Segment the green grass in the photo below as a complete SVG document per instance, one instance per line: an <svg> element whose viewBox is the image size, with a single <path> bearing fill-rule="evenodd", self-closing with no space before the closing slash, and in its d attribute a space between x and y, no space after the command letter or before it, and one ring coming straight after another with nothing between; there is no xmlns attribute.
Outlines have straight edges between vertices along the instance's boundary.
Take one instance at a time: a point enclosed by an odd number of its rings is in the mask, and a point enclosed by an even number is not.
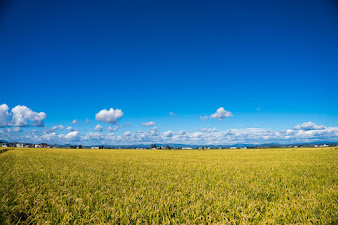
<svg viewBox="0 0 338 225"><path fill-rule="evenodd" d="M0 154L0 224L30 223L35 224L98 224L102 223L121 224L151 223L180 224L223 223L238 224L297 224L338 224L338 148L313 149L307 148L297 149L221 150L187 150L183 151L171 150L98 150L44 149L15 149Z"/></svg>

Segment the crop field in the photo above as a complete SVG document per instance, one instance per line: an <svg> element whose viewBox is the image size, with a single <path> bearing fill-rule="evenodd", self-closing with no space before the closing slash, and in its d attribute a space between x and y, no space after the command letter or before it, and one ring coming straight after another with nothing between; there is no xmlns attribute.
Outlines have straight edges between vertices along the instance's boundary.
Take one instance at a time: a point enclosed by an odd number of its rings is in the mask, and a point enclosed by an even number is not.
<svg viewBox="0 0 338 225"><path fill-rule="evenodd" d="M114 150L64 149L14 149L0 153L0 224L143 224L298 224L338 224L338 148L331 148L264 149L230 150Z"/></svg>

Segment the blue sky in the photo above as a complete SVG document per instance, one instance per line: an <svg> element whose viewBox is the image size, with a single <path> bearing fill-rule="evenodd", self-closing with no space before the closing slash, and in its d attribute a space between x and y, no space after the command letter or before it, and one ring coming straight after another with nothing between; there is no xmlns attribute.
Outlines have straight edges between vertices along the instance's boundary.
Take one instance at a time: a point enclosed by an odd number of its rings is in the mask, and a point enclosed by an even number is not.
<svg viewBox="0 0 338 225"><path fill-rule="evenodd" d="M1 84L0 104L6 104L11 115L5 120L13 120L11 110L18 105L26 106L34 112L43 112L47 115L43 120L45 127L31 127L32 123L21 126L21 130L38 129L41 133L45 129L60 125L77 129L82 139L99 124L105 128L117 125L122 126L113 135L120 136L129 131L133 133L149 131L150 127L143 127L141 123L154 121L160 132L184 130L193 133L202 128L215 128L221 132L226 132L230 129L246 129L250 128L279 131L293 129L296 125L311 121L319 126L338 127L337 85L338 77L338 6L335 1L319 1L312 1L124 1L120 2L114 1L62 1L3 1L0 6L0 68ZM124 115L114 124L94 119L102 109L121 109ZM4 122L0 139L26 140L18 134L5 131L19 124ZM199 117L212 115L221 107L232 113L232 117L202 121ZM65 135L71 130L60 129L55 135ZM326 136L324 140L337 140L335 135ZM79 120L78 124L70 123L75 119ZM175 116L169 116L169 112L173 112ZM100 135L108 135L105 130ZM88 118L90 123L83 122ZM176 140L160 140L168 142Z"/></svg>

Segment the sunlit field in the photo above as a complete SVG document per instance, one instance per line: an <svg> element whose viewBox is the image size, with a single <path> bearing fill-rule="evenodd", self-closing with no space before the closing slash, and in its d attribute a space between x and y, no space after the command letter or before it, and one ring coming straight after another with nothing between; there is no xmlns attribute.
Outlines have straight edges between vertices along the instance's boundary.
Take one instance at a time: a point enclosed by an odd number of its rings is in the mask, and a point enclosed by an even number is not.
<svg viewBox="0 0 338 225"><path fill-rule="evenodd" d="M313 223L320 224L338 224L338 148L330 148L219 150L110 150L68 149L14 149L0 153L0 224L46 224L98 224L102 223L121 224L162 224L204 224L209 223L230 224L256 223L279 224Z"/></svg>

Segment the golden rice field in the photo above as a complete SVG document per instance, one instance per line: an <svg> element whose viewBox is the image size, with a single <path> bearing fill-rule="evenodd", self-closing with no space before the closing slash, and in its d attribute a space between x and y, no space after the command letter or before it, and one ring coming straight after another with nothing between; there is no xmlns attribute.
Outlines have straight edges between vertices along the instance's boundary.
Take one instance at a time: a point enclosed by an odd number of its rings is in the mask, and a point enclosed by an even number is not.
<svg viewBox="0 0 338 225"><path fill-rule="evenodd" d="M326 148L231 150L100 150L62 149L15 149L0 153L0 224L152 224L314 224L338 224L338 148Z"/></svg>

